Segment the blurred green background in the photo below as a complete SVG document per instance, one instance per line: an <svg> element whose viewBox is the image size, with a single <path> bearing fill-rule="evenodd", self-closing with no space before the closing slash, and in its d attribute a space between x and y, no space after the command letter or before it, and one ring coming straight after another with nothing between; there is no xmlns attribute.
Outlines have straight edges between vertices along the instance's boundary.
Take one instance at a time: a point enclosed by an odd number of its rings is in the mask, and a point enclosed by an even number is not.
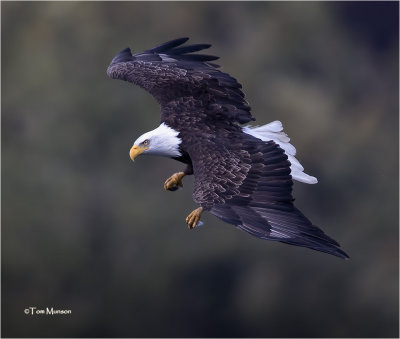
<svg viewBox="0 0 400 339"><path fill-rule="evenodd" d="M399 159L398 136L398 2L1 2L2 105L2 337L399 337L398 174ZM213 43L209 53L220 56L221 69L240 80L258 125L281 119L307 172L319 178L319 185L295 184L296 205L317 225L341 244L352 260L346 261L310 250L256 239L206 214L204 227L188 231L185 222L186 215L196 206L191 199L193 178L186 178L183 191L165 192L162 186L168 176L184 167L180 163L162 158L143 157L132 163L127 152L137 136L159 125L159 107L153 98L138 87L106 77L106 68L115 54L129 45L136 53L168 40L187 35L193 43ZM24 315L25 307L71 309L72 315L54 316Z"/></svg>

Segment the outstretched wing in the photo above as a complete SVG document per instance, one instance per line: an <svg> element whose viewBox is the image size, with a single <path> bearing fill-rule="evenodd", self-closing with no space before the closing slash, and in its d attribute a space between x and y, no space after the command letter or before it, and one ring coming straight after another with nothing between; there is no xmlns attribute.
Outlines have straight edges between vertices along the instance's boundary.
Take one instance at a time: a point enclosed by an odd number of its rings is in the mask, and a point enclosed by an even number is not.
<svg viewBox="0 0 400 339"><path fill-rule="evenodd" d="M292 188L292 179L290 173L290 164L283 150L272 141L265 142L246 134L242 133L237 139L231 138L229 144L222 141L218 144L208 143L203 143L203 146L197 145L197 150L193 150L190 154L193 162L195 176L194 199L207 210L224 221L232 224L240 229L260 238L306 247L343 258L348 258L347 254L339 248L339 244L328 236L319 228L315 226L293 205ZM201 152L201 156L195 155Z"/></svg>
<svg viewBox="0 0 400 339"><path fill-rule="evenodd" d="M116 55L107 69L107 73L110 77L127 81L136 84L152 94L162 106L162 121L170 119L169 115L172 111L176 112L175 107L179 106L180 111L188 117L193 113L193 117L197 122L201 116L205 119L209 116L220 118L227 123L246 123L254 119L251 115L249 106L245 99L239 83L231 76L218 70L219 66L211 62L219 57L202 54L191 54L195 52L210 48L210 44L198 44L179 47L186 42L189 38L182 38L167 42L161 45L137 54L132 54L128 47Z"/></svg>

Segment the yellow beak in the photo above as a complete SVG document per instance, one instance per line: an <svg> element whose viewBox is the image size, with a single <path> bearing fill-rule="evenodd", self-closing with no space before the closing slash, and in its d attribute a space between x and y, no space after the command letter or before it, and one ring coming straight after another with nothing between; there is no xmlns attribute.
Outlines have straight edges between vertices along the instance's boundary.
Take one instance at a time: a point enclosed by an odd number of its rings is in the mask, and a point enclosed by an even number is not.
<svg viewBox="0 0 400 339"><path fill-rule="evenodd" d="M149 147L140 147L134 144L130 150L129 154L132 161L134 161L135 158L145 151Z"/></svg>

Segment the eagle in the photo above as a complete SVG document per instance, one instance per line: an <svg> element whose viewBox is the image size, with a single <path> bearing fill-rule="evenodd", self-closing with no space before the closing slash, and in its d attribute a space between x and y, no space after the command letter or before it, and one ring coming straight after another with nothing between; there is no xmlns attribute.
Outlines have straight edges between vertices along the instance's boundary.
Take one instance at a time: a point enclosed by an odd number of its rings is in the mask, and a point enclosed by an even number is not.
<svg viewBox="0 0 400 339"><path fill-rule="evenodd" d="M125 48L113 58L107 70L108 77L126 81L139 86L151 94L161 106L160 126L138 137L128 152L132 161L140 155L155 155L171 158L186 165L183 171L175 173L164 182L164 190L174 191L183 186L182 180L185 176L194 175L193 201L200 206L190 213L186 219L189 230L201 225L200 216L206 211L226 222L258 238L304 247L346 259L348 255L341 249L339 244L311 222L294 206L292 192L293 180L309 184L316 184L318 179L305 173L303 167L295 157L296 150L283 130L281 122L276 121L260 126L248 125L254 118L241 86L235 78L219 70L220 66L212 62L220 57L196 53L209 48L211 44L200 44L184 45L190 38L179 38L133 55L130 48Z"/></svg>

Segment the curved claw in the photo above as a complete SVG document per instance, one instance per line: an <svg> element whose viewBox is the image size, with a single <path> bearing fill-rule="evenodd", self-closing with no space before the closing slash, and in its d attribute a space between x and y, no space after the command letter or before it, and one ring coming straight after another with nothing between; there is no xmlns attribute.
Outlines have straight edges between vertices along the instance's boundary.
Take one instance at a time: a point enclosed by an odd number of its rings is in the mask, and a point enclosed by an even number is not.
<svg viewBox="0 0 400 339"><path fill-rule="evenodd" d="M182 179L184 176L185 175L184 172L179 172L174 174L164 182L164 189L166 190L175 191L180 187L182 188L183 186Z"/></svg>
<svg viewBox="0 0 400 339"><path fill-rule="evenodd" d="M203 209L201 206L190 213L186 219L186 223L188 224L188 228L191 229L195 228L199 222L201 217L202 211L203 213Z"/></svg>

